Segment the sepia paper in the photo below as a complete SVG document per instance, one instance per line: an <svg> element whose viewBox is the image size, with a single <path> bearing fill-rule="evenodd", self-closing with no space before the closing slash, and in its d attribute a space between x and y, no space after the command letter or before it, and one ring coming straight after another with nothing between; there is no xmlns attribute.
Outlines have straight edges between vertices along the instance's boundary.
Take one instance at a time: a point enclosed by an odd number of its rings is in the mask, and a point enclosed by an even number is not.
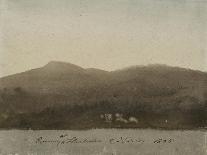
<svg viewBox="0 0 207 155"><path fill-rule="evenodd" d="M0 147L0 155L41 155L45 154L70 155L186 155L207 155L207 149L207 38L207 0L201 0L65 0L0 0Z"/></svg>

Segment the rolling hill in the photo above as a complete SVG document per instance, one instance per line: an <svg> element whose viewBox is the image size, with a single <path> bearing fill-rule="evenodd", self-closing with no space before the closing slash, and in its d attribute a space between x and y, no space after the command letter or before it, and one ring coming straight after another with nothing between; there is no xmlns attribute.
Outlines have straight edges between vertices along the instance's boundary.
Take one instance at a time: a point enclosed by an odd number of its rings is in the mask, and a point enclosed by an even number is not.
<svg viewBox="0 0 207 155"><path fill-rule="evenodd" d="M135 66L110 72L93 68L86 69L66 62L51 61L43 67L4 77L0 79L0 128L21 128L44 129L76 129L117 127L118 128L135 128L139 127L144 128L148 127L155 128L177 129L186 128L190 129L195 128L203 128L207 126L207 73L188 69L163 65ZM110 116L109 122L105 121L105 116ZM138 121L130 122L130 118L134 118ZM122 120L116 118L121 115Z"/></svg>

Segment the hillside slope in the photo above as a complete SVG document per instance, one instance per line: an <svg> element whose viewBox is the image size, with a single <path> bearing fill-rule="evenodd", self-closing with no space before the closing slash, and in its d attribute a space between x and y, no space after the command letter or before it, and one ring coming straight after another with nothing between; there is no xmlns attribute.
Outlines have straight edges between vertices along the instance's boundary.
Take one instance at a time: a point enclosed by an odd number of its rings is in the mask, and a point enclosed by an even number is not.
<svg viewBox="0 0 207 155"><path fill-rule="evenodd" d="M120 70L109 72L93 68L89 69L85 69L69 63L53 61L42 67L6 77L0 79L0 127L5 128L22 128L59 129L105 127L151 127L155 128L159 127L168 128L190 128L207 127L207 73L181 68L162 65L135 66ZM107 123L105 119L105 114L110 114L112 117L111 123ZM119 113L124 119L116 121ZM134 118L134 122L130 123L126 121L132 118ZM135 121L135 117L139 122Z"/></svg>

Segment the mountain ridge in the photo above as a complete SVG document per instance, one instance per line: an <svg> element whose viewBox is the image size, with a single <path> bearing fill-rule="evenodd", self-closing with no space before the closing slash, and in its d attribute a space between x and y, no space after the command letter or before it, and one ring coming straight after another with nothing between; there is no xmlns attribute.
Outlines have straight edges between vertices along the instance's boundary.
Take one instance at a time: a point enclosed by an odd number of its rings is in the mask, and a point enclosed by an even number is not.
<svg viewBox="0 0 207 155"><path fill-rule="evenodd" d="M77 68L81 69L90 70L94 70L106 72L116 72L129 70L133 69L146 68L155 68L159 67L164 68L170 68L174 69L183 70L194 71L202 73L207 74L207 72L205 71L203 71L195 69L188 68L176 66L172 66L164 64L160 64L154 63L156 64L140 65L134 65L126 67L123 68L110 71L102 69L96 68L84 68L74 64L67 62L63 61L51 60L53 61L49 61L46 65L44 65L41 67L35 68L21 72L0 77L0 79L9 77L15 75L16 75L30 71L36 70L39 69L46 68L51 66L51 68L57 66L55 67L60 66L58 67L64 66L68 66Z"/></svg>
<svg viewBox="0 0 207 155"><path fill-rule="evenodd" d="M166 65L135 66L125 69L113 71L106 71L94 68L84 68L68 63L56 61L52 61L40 68L33 69L25 72L9 76L9 77L0 78L0 127L22 128L26 127L46 129L57 128L55 124L58 123L59 125L58 129L82 128L77 122L85 124L84 128L103 127L109 127L109 124L105 123L100 119L100 115L121 113L126 117L135 116L140 119L141 124L134 124L112 123L112 127L149 127L182 128L187 128L202 127L207 125L207 73L178 67L170 67ZM170 120L167 124L160 123L166 118ZM82 114L88 117L81 117ZM153 120L151 117L153 114Z"/></svg>

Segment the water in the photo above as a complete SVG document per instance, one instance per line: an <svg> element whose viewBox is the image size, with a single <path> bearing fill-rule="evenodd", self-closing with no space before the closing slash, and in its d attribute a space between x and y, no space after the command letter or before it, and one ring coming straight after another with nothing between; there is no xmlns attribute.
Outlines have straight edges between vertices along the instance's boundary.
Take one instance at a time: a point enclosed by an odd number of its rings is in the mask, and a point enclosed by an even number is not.
<svg viewBox="0 0 207 155"><path fill-rule="evenodd" d="M91 129L93 130L81 131L59 130L60 131L48 130L35 131L27 130L29 131L18 130L0 131L0 155L59 155L207 155L207 139L204 138L207 137L207 131L171 131L144 129Z"/></svg>

